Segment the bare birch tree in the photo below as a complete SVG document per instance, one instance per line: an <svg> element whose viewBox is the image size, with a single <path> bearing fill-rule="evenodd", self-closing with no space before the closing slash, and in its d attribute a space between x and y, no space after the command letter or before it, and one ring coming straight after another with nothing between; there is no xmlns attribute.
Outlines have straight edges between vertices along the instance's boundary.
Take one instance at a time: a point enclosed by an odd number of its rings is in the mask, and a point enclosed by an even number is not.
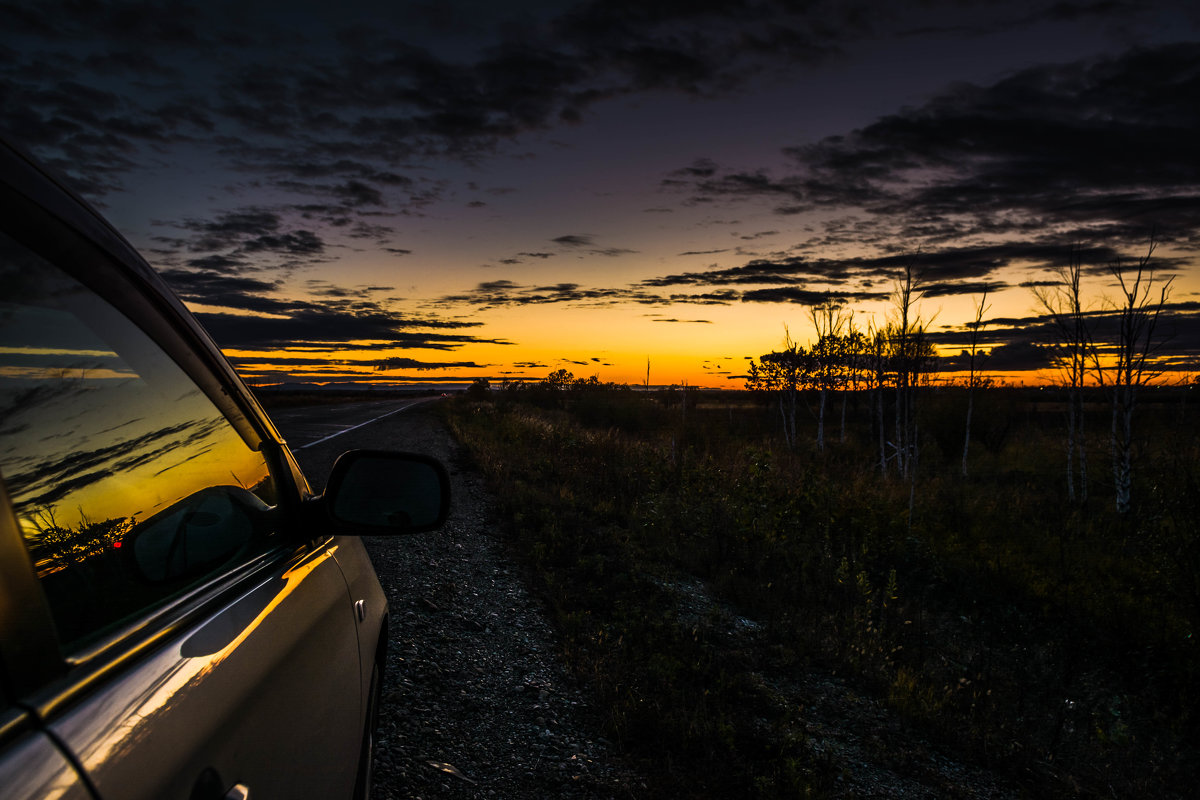
<svg viewBox="0 0 1200 800"><path fill-rule="evenodd" d="M968 454L971 435L974 396L979 380L977 372L977 360L981 366L986 357L979 357L979 340L981 331L984 326L983 317L990 307L986 303L988 293L986 289L975 307L975 318L969 325L971 333L970 338L968 388L968 398L962 459L962 474L965 478L968 474Z"/></svg>
<svg viewBox="0 0 1200 800"><path fill-rule="evenodd" d="M922 295L913 258L907 263L896 285L892 299L896 315L894 323L890 325L893 356L895 362L896 394L894 450L899 474L907 478L917 458L915 392L926 354L925 324L917 312L916 305Z"/></svg>
<svg viewBox="0 0 1200 800"><path fill-rule="evenodd" d="M796 429L796 413L799 387L804 378L805 366L808 355L791 337L785 325L785 348L781 351L775 351L761 356L758 363L751 361L746 386L751 391L773 392L777 394L785 442L789 448L795 445Z"/></svg>
<svg viewBox="0 0 1200 800"><path fill-rule="evenodd" d="M842 343L842 332L850 320L842 304L828 297L822 303L810 307L810 316L816 332L816 340L811 349L812 378L819 393L818 418L816 441L818 451L824 451L824 439L825 416L828 393L840 387L844 377L844 363Z"/></svg>
<svg viewBox="0 0 1200 800"><path fill-rule="evenodd" d="M885 416L885 400L884 391L888 370L888 337L886 329L877 328L873 319L868 324L867 340L868 352L868 363L865 373L873 398L873 408L876 416L875 425L878 434L880 474L886 474L888 461Z"/></svg>
<svg viewBox="0 0 1200 800"><path fill-rule="evenodd" d="M1053 362L1058 370L1059 382L1067 391L1067 413L1066 464L1067 494L1070 501L1086 502L1088 489L1087 456L1085 442L1083 391L1090 362L1094 363L1095 348L1082 300L1082 263L1079 247L1074 247L1067 265L1057 271L1058 283L1051 288L1035 287L1034 292L1039 304L1048 316L1056 339L1051 350Z"/></svg>
<svg viewBox="0 0 1200 800"><path fill-rule="evenodd" d="M847 332L843 338L842 356L845 370L844 387L842 400L839 441L844 443L846 438L847 403L852 392L856 394L864 380L867 368L868 342L862 331L855 324L852 311L848 315Z"/></svg>
<svg viewBox="0 0 1200 800"><path fill-rule="evenodd" d="M1156 245L1152 237L1146 253L1133 268L1126 268L1118 258L1110 270L1120 289L1120 300L1115 310L1117 325L1115 361L1105 366L1097 356L1095 363L1101 383L1107 381L1112 403L1111 451L1117 511L1122 514L1128 513L1132 506L1133 415L1141 389L1154 381L1161 373L1154 365L1153 357L1163 343L1158 330L1161 313L1168 300L1173 277L1157 281L1154 268L1150 264Z"/></svg>

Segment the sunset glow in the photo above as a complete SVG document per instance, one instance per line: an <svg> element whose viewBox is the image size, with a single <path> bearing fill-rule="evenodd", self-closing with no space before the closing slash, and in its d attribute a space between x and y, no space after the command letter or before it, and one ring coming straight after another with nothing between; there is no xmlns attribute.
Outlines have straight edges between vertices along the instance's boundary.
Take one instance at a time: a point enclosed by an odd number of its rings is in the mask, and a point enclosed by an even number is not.
<svg viewBox="0 0 1200 800"><path fill-rule="evenodd" d="M1100 332L1116 295L1112 264L1134 264L1155 241L1155 286L1173 280L1160 328L1167 380L1200 371L1200 173L1195 131L1200 128L1200 18L1192 3L1080 4L1017 3L818 3L795 11L782 4L749 2L691 9L611 2L399 5L294 3L284 15L255 4L150 6L18 3L1 10L4 134L65 175L160 270L251 384L461 385L475 380L538 380L557 368L617 383L742 388L748 360L813 335L808 308L828 298L845 304L859 328L884 325L895 311L890 296L901 268L912 261L924 288L917 309L940 355L944 378L958 374L975 305L987 290L984 370L1000 381L1031 384L1051 379L1050 333L1030 287L1047 284L1078 247L1085 269L1085 299Z"/></svg>

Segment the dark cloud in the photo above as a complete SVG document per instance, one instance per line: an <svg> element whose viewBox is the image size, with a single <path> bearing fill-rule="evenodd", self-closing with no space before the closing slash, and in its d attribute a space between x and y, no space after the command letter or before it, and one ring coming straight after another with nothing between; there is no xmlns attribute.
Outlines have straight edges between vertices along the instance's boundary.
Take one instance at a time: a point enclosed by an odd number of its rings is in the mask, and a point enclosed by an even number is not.
<svg viewBox="0 0 1200 800"><path fill-rule="evenodd" d="M742 299L741 293L733 290L692 294L671 294L668 299L670 303L677 303L707 305L727 305L737 302Z"/></svg>
<svg viewBox="0 0 1200 800"><path fill-rule="evenodd" d="M187 266L194 270L214 272L227 274L240 271L248 265L244 259L223 255L210 255L186 260ZM173 251L168 249L160 252L170 253Z"/></svg>
<svg viewBox="0 0 1200 800"><path fill-rule="evenodd" d="M279 282L263 280L251 277L231 275L217 270L191 270L171 269L160 272L173 290L183 299L198 303L236 308L246 308L245 301L256 295L272 292L279 288Z"/></svg>
<svg viewBox="0 0 1200 800"><path fill-rule="evenodd" d="M361 300L366 300L378 292L392 291L394 287L378 286L364 286L348 287L330 283L320 279L309 279L305 285L309 292L316 296L335 298L349 298Z"/></svg>
<svg viewBox="0 0 1200 800"><path fill-rule="evenodd" d="M357 312L314 305L289 308L287 318L277 318L237 315L225 313L197 313L198 317L219 345L226 349L271 349L302 345L342 346L361 341L381 341L392 347L415 347L443 350L455 349L469 343L512 344L500 339L487 339L468 335L423 332L418 329L431 327L429 321L407 319L402 315L373 310ZM453 323L438 321L433 323L438 327L473 327L479 323Z"/></svg>
<svg viewBox="0 0 1200 800"><path fill-rule="evenodd" d="M239 245L244 239L269 235L278 230L281 225L281 218L276 212L258 209L246 209L219 213L212 219L187 219L177 222L154 221L154 225L171 226L191 232L195 235L188 245L193 251L212 251L230 248Z"/></svg>
<svg viewBox="0 0 1200 800"><path fill-rule="evenodd" d="M831 293L826 290L810 290L798 287L779 287L775 288L752 290L741 293L740 298L743 302L776 303L788 303L804 305L817 305L832 300L844 303L882 299L888 296L889 292L843 292Z"/></svg>
<svg viewBox="0 0 1200 800"><path fill-rule="evenodd" d="M988 371L1013 372L1052 367L1055 348L1060 342L1053 322L1045 314L1026 317L1008 317L986 318L977 340L987 359L985 366ZM1163 306L1155 332L1155 338L1150 354L1154 368L1169 371L1195 371L1200 365L1200 302L1168 303ZM945 371L959 371L969 367L967 351L971 342L971 331L966 324L928 331L928 340L944 352L952 353L942 357L938 368ZM1109 306L1086 311L1084 317L1090 339L1103 361L1114 352L1119 336L1120 318Z"/></svg>
<svg viewBox="0 0 1200 800"><path fill-rule="evenodd" d="M484 308L505 306L538 305L564 303L611 304L626 300L659 302L657 299L631 289L591 288L568 282L542 286L521 285L506 279L479 283L471 292L443 297L437 303L444 305L467 304Z"/></svg>
<svg viewBox="0 0 1200 800"><path fill-rule="evenodd" d="M468 343L511 344L506 340L426 331L453 330L481 327L482 322L410 316L370 299L379 292L392 290L387 286L344 287L321 280L308 281L308 289L317 299L282 298L274 295L282 286L281 282L217 272L173 269L162 272L165 278L180 297L191 304L228 309L221 312L200 312L196 314L221 347L229 349L285 349L292 351L306 346L339 347L354 343L354 349L372 349L363 342L373 342L385 347L421 347L442 350L454 349Z"/></svg>
<svg viewBox="0 0 1200 800"><path fill-rule="evenodd" d="M381 206L385 205L382 192L378 189L358 180L351 180L344 183L336 185L331 188L332 193L343 200L349 206L375 205Z"/></svg>
<svg viewBox="0 0 1200 800"><path fill-rule="evenodd" d="M82 3L71 0L44 0L0 6L0 27L21 42L8 64L0 63L6 91L0 98L0 117L12 135L61 167L93 197L117 189L125 172L156 158L148 146L195 140L216 146L231 166L268 176L279 185L329 193L353 207L390 205L389 190L406 188L412 180L396 171L430 155L475 159L528 132L578 120L597 102L652 91L668 90L706 97L732 94L754 77L792 65L814 65L838 55L845 45L879 35L895 21L867 0L834 3L734 2L661 3L603 0L533 11L520 6L464 15L456 8L445 12L458 21L433 41L469 40L469 51L437 52L410 8L304 6L284 17L252 5L230 9L218 4ZM900 133L883 122L848 141L799 156L816 174L776 180L758 171L724 173L712 159L701 158L672 173L671 181L704 182L701 198L714 194L779 195L781 213L845 198L861 188L864 197L878 197L876 182L854 169L856 162L873 169L858 142L892 169L889 147ZM1037 3L1019 15L1000 7L934 3L951 20L966 15L984 29L1030 25L1042 19L1069 19L1136 12L1136 6L1117 3ZM1171 94L1188 98L1191 87L1157 84L1146 104ZM1115 87L1129 91L1133 86L1096 74L1091 96ZM1055 95L1082 108L1092 97L1075 97L1066 85ZM118 94L100 77L137 78ZM1039 139L1036 125L1009 139ZM1012 133L998 130L985 144ZM845 183L848 171L860 179Z"/></svg>
<svg viewBox="0 0 1200 800"><path fill-rule="evenodd" d="M983 368L991 372L1016 372L1046 369L1053 366L1052 350L1049 346L1026 341L1018 341L994 346L990 349L976 354L975 369ZM969 352L963 351L957 355L938 357L938 370L944 372L960 372L971 368Z"/></svg>
<svg viewBox="0 0 1200 800"><path fill-rule="evenodd" d="M1200 167L1193 133L1200 124L1200 107L1190 99L1200 95L1200 43L1192 42L1132 50L1118 57L1026 69L990 86L956 85L922 106L889 115L858 131L785 150L798 169L792 174L772 177L766 170L726 172L684 177L678 169L666 179L670 185L688 184L697 199L758 197L775 198L786 213L825 207L860 207L874 214L871 224L880 238L918 235L922 241L947 241L971 234L1007 235L1064 228L1060 238L1115 245L1146 238L1153 228L1162 241L1190 242L1200 231Z"/></svg>
<svg viewBox="0 0 1200 800"><path fill-rule="evenodd" d="M925 284L920 286L921 297L930 298L949 296L982 294L986 292L993 293L1001 289L1008 288L1008 284L997 281L976 281L970 282L964 281L944 282Z"/></svg>
<svg viewBox="0 0 1200 800"><path fill-rule="evenodd" d="M580 235L570 234L554 238L552 241L565 247L573 248L587 246L591 244L594 237L586 234Z"/></svg>
<svg viewBox="0 0 1200 800"><path fill-rule="evenodd" d="M428 362L406 357L391 357L375 363L375 367L379 370L411 369L421 371L427 371L437 369L466 368L473 368L477 369L483 366L473 362Z"/></svg>
<svg viewBox="0 0 1200 800"><path fill-rule="evenodd" d="M609 247L611 248L594 249L587 251L591 254L607 257L618 257L623 255L634 254L639 251L625 248Z"/></svg>
<svg viewBox="0 0 1200 800"><path fill-rule="evenodd" d="M296 256L310 256L322 253L325 247L323 240L313 232L305 230L298 230L277 234L268 234L244 240L240 245L240 251L252 253L267 251Z"/></svg>
<svg viewBox="0 0 1200 800"><path fill-rule="evenodd" d="M385 167L432 155L474 158L521 134L577 120L598 101L650 90L669 89L704 95L730 91L773 61L817 62L837 50L837 41L863 35L862 15L842 4L817 11L751 2L656 6L652 12L634 3L582 3L538 24L508 25L509 35L476 30L478 40L492 39L471 58L445 57L395 35L416 32L409 12L394 16L373 8L369 23L351 7L326 20L341 26L339 36L314 38L304 21L324 12L308 8L289 22L249 8L227 15L218 7L129 3L114 5L49 1L3 6L4 27L46 47L85 43L93 50L82 61L62 55L56 82L44 72L43 59L21 58L7 71L8 87L0 106L11 132L61 166L86 190L96 196L120 187L120 175L138 164L141 144L203 135L213 137L232 164L289 182L340 177L326 188L355 206L385 204L381 183L396 186L408 179L388 182ZM192 84L200 96L155 105L147 99L169 94L165 85L120 97L92 82L97 75L126 75L159 78L188 74L179 66L191 59L213 67ZM211 64L211 53L221 52L220 64ZM705 171L700 161L691 174Z"/></svg>
<svg viewBox="0 0 1200 800"><path fill-rule="evenodd" d="M1041 22L1068 22L1077 23L1086 21L1090 18L1107 19L1136 11L1139 4L1120 0L1096 0L1092 2L1074 2L1070 0L1057 0L1039 7L1029 8L1022 4L1010 3L1011 9L997 17L971 23L929 25L905 30L900 33L901 37L935 34L947 34L959 37L978 37L1037 24ZM1006 4L996 4L1002 8Z"/></svg>
<svg viewBox="0 0 1200 800"><path fill-rule="evenodd" d="M718 166L716 162L711 159L704 158L696 160L689 166L678 169L672 172L671 175L680 177L691 178L709 178L716 174L718 170Z"/></svg>
<svg viewBox="0 0 1200 800"><path fill-rule="evenodd" d="M719 267L704 271L681 273L643 280L641 285L647 287L752 285L772 286L770 290L746 293L745 300L758 301L771 296L772 291L787 289L779 295L800 297L805 291L819 293L827 290L862 299L882 296L878 292L862 290L881 281L892 282L911 262L921 278L924 294L929 297L980 293L986 288L996 291L1009 285L1008 279L999 276L1017 265L1031 269L1052 269L1066 264L1072 253L1101 271L1122 256L1122 252L1109 246L1082 246L1034 241L971 247L947 248L930 252L901 253L844 259L814 258L793 255L754 259L739 267Z"/></svg>
<svg viewBox="0 0 1200 800"><path fill-rule="evenodd" d="M212 219L189 218L178 221L155 220L153 224L159 228L174 228L183 232L180 236L158 235L153 239L159 246L155 250L164 264L173 267L183 263L197 270L230 273L264 269L281 266L290 267L319 262L325 258L327 251L325 239L314 231L289 224L280 211L257 208L250 208L217 213ZM390 233L390 228L364 232L373 236ZM190 253L207 253L203 256L185 257ZM348 235L353 237L361 233L351 230Z"/></svg>

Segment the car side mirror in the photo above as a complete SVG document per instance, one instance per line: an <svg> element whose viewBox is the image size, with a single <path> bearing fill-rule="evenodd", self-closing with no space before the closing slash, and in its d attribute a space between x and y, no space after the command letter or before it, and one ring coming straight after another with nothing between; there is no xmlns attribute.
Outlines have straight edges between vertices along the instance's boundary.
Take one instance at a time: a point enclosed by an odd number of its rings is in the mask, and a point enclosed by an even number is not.
<svg viewBox="0 0 1200 800"><path fill-rule="evenodd" d="M439 461L421 454L373 450L356 450L343 453L334 464L323 497L323 504L327 514L344 534L383 535L422 532L440 528L449 513L450 495L449 477Z"/></svg>

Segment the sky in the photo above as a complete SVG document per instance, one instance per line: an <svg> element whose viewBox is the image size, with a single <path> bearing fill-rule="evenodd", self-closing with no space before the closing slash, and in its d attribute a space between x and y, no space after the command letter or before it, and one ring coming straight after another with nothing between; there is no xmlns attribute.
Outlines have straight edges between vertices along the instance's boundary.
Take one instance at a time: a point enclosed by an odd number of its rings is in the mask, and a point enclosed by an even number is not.
<svg viewBox="0 0 1200 800"><path fill-rule="evenodd" d="M1169 377L1200 371L1200 6L1192 2L897 0L503 2L98 2L87 0L0 1L0 132L61 173L159 269L250 383L417 384L539 379L557 368L618 383L742 388L749 359L813 337L810 308L829 299L844 305L860 328L887 323L899 272L911 263L923 290L917 306L948 374L964 366L970 323L986 290L986 370L1015 383L1045 378L1053 337L1033 289L1049 290L1074 251L1083 265L1086 303L1101 337L1117 290L1113 264L1136 265L1153 243L1154 296L1170 280L1159 354Z"/></svg>

